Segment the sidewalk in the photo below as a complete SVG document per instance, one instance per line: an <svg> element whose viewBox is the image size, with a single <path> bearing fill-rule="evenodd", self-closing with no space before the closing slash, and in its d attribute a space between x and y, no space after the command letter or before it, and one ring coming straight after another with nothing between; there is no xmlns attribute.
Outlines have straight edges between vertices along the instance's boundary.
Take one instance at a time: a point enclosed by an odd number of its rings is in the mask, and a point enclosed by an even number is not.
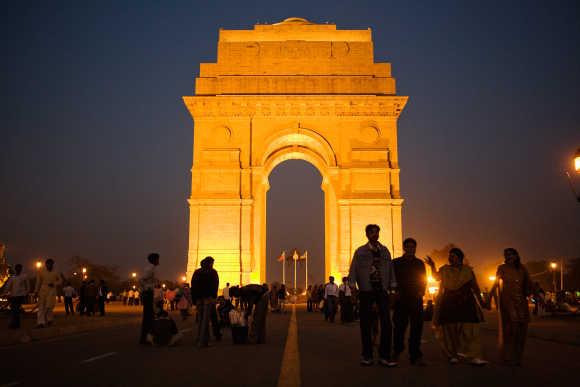
<svg viewBox="0 0 580 387"><path fill-rule="evenodd" d="M550 316L538 317L532 316L532 320L528 327L528 337L558 343L577 346L580 346L580 316L569 316L565 317L561 316L555 317ZM493 331L498 331L498 314L494 311L491 312L485 311L485 321L482 325L482 329Z"/></svg>
<svg viewBox="0 0 580 387"><path fill-rule="evenodd" d="M0 315L0 346L4 346L30 342L30 341L43 340L97 329L134 324L138 324L141 320L142 307L138 306L126 306L119 302L113 302L106 305L105 309L106 315L101 317L97 314L92 317L76 314L67 317L64 311L64 305L61 303L56 306L54 312L54 325L41 329L35 329L36 321L36 313L25 312L21 317L21 329L15 330L8 329L9 319L9 314L4 314ZM35 305L25 305L24 309L29 312Z"/></svg>

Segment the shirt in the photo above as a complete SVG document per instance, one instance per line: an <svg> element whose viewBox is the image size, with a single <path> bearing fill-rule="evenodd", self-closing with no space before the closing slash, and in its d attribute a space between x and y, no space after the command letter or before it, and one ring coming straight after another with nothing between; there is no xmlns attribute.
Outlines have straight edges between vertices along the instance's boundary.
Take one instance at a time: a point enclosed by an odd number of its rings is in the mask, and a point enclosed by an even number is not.
<svg viewBox="0 0 580 387"><path fill-rule="evenodd" d="M379 280L383 290L387 291L391 288L396 288L397 286L390 253L386 247L379 243L376 250L369 242L356 250L353 256L349 272L349 281L353 284L357 284L361 291L373 291L373 286L371 280ZM371 278L371 274L374 269L376 272ZM378 253L378 257L374 256Z"/></svg>
<svg viewBox="0 0 580 387"><path fill-rule="evenodd" d="M70 298L74 297L76 292L75 289L71 286L67 286L63 288L63 293L64 297L70 297Z"/></svg>
<svg viewBox="0 0 580 387"><path fill-rule="evenodd" d="M337 297L339 292L339 290L338 286L334 283L329 283L325 285L324 296L325 300L328 296L332 296Z"/></svg>
<svg viewBox="0 0 580 387"><path fill-rule="evenodd" d="M227 285L223 290L223 296L225 300L229 300L230 299L229 292L229 288Z"/></svg>
<svg viewBox="0 0 580 387"><path fill-rule="evenodd" d="M407 257L403 256L393 260L393 266L397 280L398 288L401 298L405 299L423 297L426 287L426 274L425 265L422 260L415 257Z"/></svg>
<svg viewBox="0 0 580 387"><path fill-rule="evenodd" d="M37 274L37 278L35 292L39 292L40 291L45 292L47 291L56 293L56 286L60 285L61 281L61 277L58 273L54 271L43 270Z"/></svg>
<svg viewBox="0 0 580 387"><path fill-rule="evenodd" d="M155 276L155 270L156 266L152 264L148 264L144 270L144 274L140 281L142 290L147 290L152 291L155 287L157 280Z"/></svg>
<svg viewBox="0 0 580 387"><path fill-rule="evenodd" d="M29 293L29 289L28 280L24 275L20 274L9 278L5 288L10 297L20 297L25 296Z"/></svg>
<svg viewBox="0 0 580 387"><path fill-rule="evenodd" d="M352 292L351 291L350 286L343 284L341 284L339 288L339 291L344 293L344 296L348 297L352 296Z"/></svg>

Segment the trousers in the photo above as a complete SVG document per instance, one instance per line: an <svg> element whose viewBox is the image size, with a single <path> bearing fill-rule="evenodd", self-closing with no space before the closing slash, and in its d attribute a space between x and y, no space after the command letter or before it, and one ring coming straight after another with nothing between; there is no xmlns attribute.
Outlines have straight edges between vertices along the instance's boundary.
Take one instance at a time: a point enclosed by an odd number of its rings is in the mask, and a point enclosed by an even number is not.
<svg viewBox="0 0 580 387"><path fill-rule="evenodd" d="M394 352L398 354L402 353L405 348L404 341L407 328L410 324L410 329L408 342L409 356L411 360L415 360L421 357L422 353L420 349L423 326L423 298L411 298L409 299L401 299L396 302L393 315L394 335Z"/></svg>
<svg viewBox="0 0 580 387"><path fill-rule="evenodd" d="M380 335L379 354L380 358L387 360L391 357L392 335L392 326L389 309L388 294L384 291L361 291L359 294L360 308L360 325L362 348L362 357L365 359L373 359L372 334L371 334L373 319L373 314L377 314L380 324Z"/></svg>

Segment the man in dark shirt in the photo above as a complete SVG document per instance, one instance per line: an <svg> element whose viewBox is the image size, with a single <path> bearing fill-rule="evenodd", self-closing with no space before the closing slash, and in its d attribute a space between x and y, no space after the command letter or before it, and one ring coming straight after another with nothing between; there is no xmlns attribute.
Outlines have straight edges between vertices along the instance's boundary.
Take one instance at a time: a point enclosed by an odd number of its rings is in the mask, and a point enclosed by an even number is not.
<svg viewBox="0 0 580 387"><path fill-rule="evenodd" d="M417 244L415 240L411 238L407 238L403 243L404 255L393 260L393 265L398 284L399 298L395 304L393 317L394 329L394 347L395 355L397 358L404 349L404 339L406 329L410 322L409 347L409 356L412 365L425 365L420 348L423 324L423 297L425 292L427 279L424 262L415 256Z"/></svg>
<svg viewBox="0 0 580 387"><path fill-rule="evenodd" d="M192 300L196 305L198 315L197 319L198 323L198 330L197 345L200 347L207 347L209 342L209 325L211 320L214 336L218 340L222 337L217 322L217 315L216 306L217 294L219 283L219 277L217 272L213 267L214 260L210 255L201 261L201 268L196 270L192 276L191 285L191 294Z"/></svg>

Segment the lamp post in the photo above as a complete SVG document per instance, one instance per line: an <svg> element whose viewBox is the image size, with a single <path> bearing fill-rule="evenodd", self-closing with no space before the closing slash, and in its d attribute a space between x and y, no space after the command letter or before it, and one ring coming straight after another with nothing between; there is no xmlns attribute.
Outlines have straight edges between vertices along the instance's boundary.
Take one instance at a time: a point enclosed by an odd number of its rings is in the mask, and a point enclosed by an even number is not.
<svg viewBox="0 0 580 387"><path fill-rule="evenodd" d="M568 179L569 184L573 194L577 201L580 203L580 196L574 187L570 173L567 170L565 173ZM573 159L574 169L576 173L580 173L580 148L578 148Z"/></svg>
<svg viewBox="0 0 580 387"><path fill-rule="evenodd" d="M42 263L40 260L36 262L35 265L36 269L39 270L42 268Z"/></svg>
<svg viewBox="0 0 580 387"><path fill-rule="evenodd" d="M556 283L556 271L557 265L555 262L551 262L550 265L551 270L552 268L553 278L553 286L554 292L555 294L557 290Z"/></svg>
<svg viewBox="0 0 580 387"><path fill-rule="evenodd" d="M490 275L488 278L490 282L494 283L496 280L496 276L494 275Z"/></svg>

